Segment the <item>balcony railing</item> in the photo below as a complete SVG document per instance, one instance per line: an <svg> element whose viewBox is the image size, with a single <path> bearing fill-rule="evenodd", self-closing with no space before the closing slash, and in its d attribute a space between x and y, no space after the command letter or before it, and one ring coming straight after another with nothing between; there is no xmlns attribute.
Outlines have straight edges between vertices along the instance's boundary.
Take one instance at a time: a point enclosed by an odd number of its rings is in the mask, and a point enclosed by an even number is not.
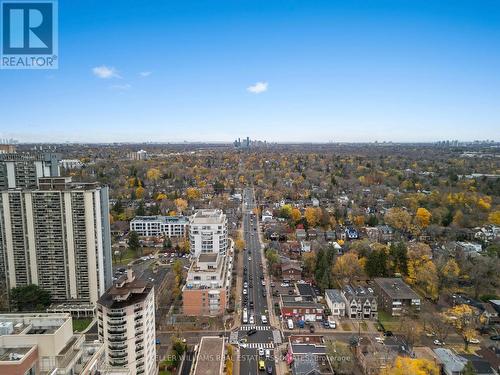
<svg viewBox="0 0 500 375"><path fill-rule="evenodd" d="M108 328L108 334L113 335L120 335L127 332L125 328Z"/></svg>
<svg viewBox="0 0 500 375"><path fill-rule="evenodd" d="M124 317L126 315L125 312L108 312L107 315L109 317Z"/></svg>
<svg viewBox="0 0 500 375"><path fill-rule="evenodd" d="M127 344L110 344L112 345L108 345L109 350L116 351L126 350L127 348Z"/></svg>
<svg viewBox="0 0 500 375"><path fill-rule="evenodd" d="M127 357L127 353L125 352L121 353L110 353L108 354L110 358L117 359L125 359Z"/></svg>

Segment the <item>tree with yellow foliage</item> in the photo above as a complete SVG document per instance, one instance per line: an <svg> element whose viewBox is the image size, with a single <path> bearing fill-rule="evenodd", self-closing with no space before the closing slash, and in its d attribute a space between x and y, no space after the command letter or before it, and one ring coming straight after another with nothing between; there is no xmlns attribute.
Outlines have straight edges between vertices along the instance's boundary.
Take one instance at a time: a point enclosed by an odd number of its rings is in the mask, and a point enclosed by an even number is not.
<svg viewBox="0 0 500 375"><path fill-rule="evenodd" d="M484 211L489 211L491 208L491 204L492 200L491 197L487 196L485 196L483 197L478 199L478 200L477 204L480 209Z"/></svg>
<svg viewBox="0 0 500 375"><path fill-rule="evenodd" d="M145 191L145 190L142 186L138 186L140 187L137 187L135 191L135 195L137 199L142 199L144 195Z"/></svg>
<svg viewBox="0 0 500 375"><path fill-rule="evenodd" d="M446 310L443 314L445 319L452 325L453 325L457 332L462 338L464 342L464 348L466 352L471 339L475 338L475 327L477 323L477 320L474 309L470 306L465 304L461 304L450 308Z"/></svg>
<svg viewBox="0 0 500 375"><path fill-rule="evenodd" d="M190 187L186 189L186 193L188 200L194 200L200 198L201 194L199 190L195 188L191 187Z"/></svg>
<svg viewBox="0 0 500 375"><path fill-rule="evenodd" d="M235 240L235 248L237 252L238 252L242 251L245 247L245 241L241 238L239 238Z"/></svg>
<svg viewBox="0 0 500 375"><path fill-rule="evenodd" d="M404 357L398 356L395 360L394 364L383 370L382 369L381 375L439 375L439 369L437 365L433 362L429 360L425 359L416 359L408 357Z"/></svg>
<svg viewBox="0 0 500 375"><path fill-rule="evenodd" d="M491 212L488 216L488 221L493 224L498 225L500 225L500 211L493 211L495 212Z"/></svg>
<svg viewBox="0 0 500 375"><path fill-rule="evenodd" d="M291 216L292 220L296 223L300 220L302 216L300 210L297 208L293 208L291 212Z"/></svg>
<svg viewBox="0 0 500 375"><path fill-rule="evenodd" d="M415 221L416 219L416 224L421 228L425 228L429 225L432 214L425 208L421 207L419 207L416 212Z"/></svg>
<svg viewBox="0 0 500 375"><path fill-rule="evenodd" d="M310 227L315 227L319 222L321 215L321 210L317 208L313 207L306 207L304 215L309 226Z"/></svg>
<svg viewBox="0 0 500 375"><path fill-rule="evenodd" d="M156 168L152 168L147 171L146 175L149 180L155 181L159 179L160 175L160 171Z"/></svg>
<svg viewBox="0 0 500 375"><path fill-rule="evenodd" d="M174 203L178 212L182 213L188 206L188 202L184 199L180 198L178 198L174 200Z"/></svg>
<svg viewBox="0 0 500 375"><path fill-rule="evenodd" d="M409 284L414 286L422 292L429 298L436 300L438 297L438 290L439 282L437 269L431 258L431 248L426 244L417 242L408 244L408 273L406 280Z"/></svg>
<svg viewBox="0 0 500 375"><path fill-rule="evenodd" d="M162 193L158 193L160 194L157 194L156 199L157 201L161 201L167 198L166 194Z"/></svg>
<svg viewBox="0 0 500 375"><path fill-rule="evenodd" d="M358 255L354 252L349 252L337 258L332 270L333 274L333 277L342 280L346 280L350 284L354 278L363 274L363 271L358 259Z"/></svg>
<svg viewBox="0 0 500 375"><path fill-rule="evenodd" d="M384 217L384 221L389 225L404 232L409 231L412 219L410 214L406 211L401 208L396 207L388 210Z"/></svg>

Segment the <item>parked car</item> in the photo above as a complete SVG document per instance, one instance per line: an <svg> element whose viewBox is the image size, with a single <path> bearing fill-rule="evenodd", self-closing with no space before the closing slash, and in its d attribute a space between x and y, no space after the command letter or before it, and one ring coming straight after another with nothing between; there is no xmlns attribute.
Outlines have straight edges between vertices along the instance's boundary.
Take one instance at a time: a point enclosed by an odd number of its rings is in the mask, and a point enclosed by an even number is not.
<svg viewBox="0 0 500 375"><path fill-rule="evenodd" d="M258 351L259 356L264 356L265 353L263 348L261 346L260 348L259 346Z"/></svg>
<svg viewBox="0 0 500 375"><path fill-rule="evenodd" d="M476 338L471 338L469 341L469 343L474 344L480 344L480 340L479 340Z"/></svg>
<svg viewBox="0 0 500 375"><path fill-rule="evenodd" d="M494 335L490 336L490 338L491 340L496 341L500 340L500 335Z"/></svg>
<svg viewBox="0 0 500 375"><path fill-rule="evenodd" d="M287 283L283 283L285 282L281 283L281 287L288 287L291 286Z"/></svg>
<svg viewBox="0 0 500 375"><path fill-rule="evenodd" d="M271 349L266 349L265 352L265 358L268 359L271 357L270 350Z"/></svg>
<svg viewBox="0 0 500 375"><path fill-rule="evenodd" d="M445 345L445 343L444 342L437 339L436 339L433 341L434 345L441 346Z"/></svg>
<svg viewBox="0 0 500 375"><path fill-rule="evenodd" d="M314 325L311 324L309 327L309 329L310 333L314 333L315 332L315 328Z"/></svg>
<svg viewBox="0 0 500 375"><path fill-rule="evenodd" d="M268 365L267 368L267 374L271 374L273 373L273 369L271 365Z"/></svg>

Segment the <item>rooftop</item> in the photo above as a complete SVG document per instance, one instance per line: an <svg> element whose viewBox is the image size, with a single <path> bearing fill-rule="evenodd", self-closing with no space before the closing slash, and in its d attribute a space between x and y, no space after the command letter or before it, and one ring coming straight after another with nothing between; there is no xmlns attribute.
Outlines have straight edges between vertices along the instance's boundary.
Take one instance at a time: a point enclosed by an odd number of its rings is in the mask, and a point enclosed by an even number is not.
<svg viewBox="0 0 500 375"><path fill-rule="evenodd" d="M284 307L305 306L313 308L317 308L322 309L324 306L320 304L315 302L314 301L313 297L308 295L300 296L281 295L282 304Z"/></svg>
<svg viewBox="0 0 500 375"><path fill-rule="evenodd" d="M379 287L393 299L421 299L401 278L375 278L374 281Z"/></svg>
<svg viewBox="0 0 500 375"><path fill-rule="evenodd" d="M224 338L214 337L202 337L197 357L193 374L196 375L218 375L222 372L224 357Z"/></svg>
<svg viewBox="0 0 500 375"><path fill-rule="evenodd" d="M327 297L333 302L339 303L343 303L345 302L343 298L339 289L326 289L325 292L325 296L329 296Z"/></svg>
<svg viewBox="0 0 500 375"><path fill-rule="evenodd" d="M99 298L98 303L110 309L119 309L143 301L149 294L153 287L152 284L140 279L136 279L131 268L129 268L126 274L117 280L111 288L110 288Z"/></svg>
<svg viewBox="0 0 500 375"><path fill-rule="evenodd" d="M188 218L184 216L165 216L157 215L155 216L137 216L132 219L132 222L153 222L172 223L187 224L188 222Z"/></svg>
<svg viewBox="0 0 500 375"><path fill-rule="evenodd" d="M225 214L219 209L202 209L195 212L190 218L190 224L222 224L225 222L226 218Z"/></svg>

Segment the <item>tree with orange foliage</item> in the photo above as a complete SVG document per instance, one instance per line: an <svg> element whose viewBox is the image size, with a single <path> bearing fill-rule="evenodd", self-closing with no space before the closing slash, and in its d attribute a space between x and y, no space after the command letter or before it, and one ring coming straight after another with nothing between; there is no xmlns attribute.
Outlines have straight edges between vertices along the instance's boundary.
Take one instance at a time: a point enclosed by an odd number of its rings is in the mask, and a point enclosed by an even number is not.
<svg viewBox="0 0 500 375"><path fill-rule="evenodd" d="M417 225L421 228L425 228L430 224L431 214L426 208L420 207L419 207L416 212L415 220Z"/></svg>

